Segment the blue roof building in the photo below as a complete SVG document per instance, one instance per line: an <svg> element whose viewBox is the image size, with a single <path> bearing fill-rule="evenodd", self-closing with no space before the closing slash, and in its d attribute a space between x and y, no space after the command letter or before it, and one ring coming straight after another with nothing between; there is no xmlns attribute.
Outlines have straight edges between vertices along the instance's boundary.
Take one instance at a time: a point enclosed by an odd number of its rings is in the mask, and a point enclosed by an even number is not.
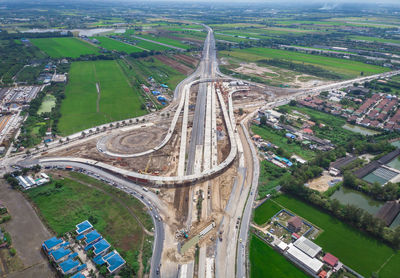
<svg viewBox="0 0 400 278"><path fill-rule="evenodd" d="M48 252L58 247L63 241L62 239L59 239L55 237L52 238L47 240L46 240L43 245L42 245L44 249Z"/></svg>
<svg viewBox="0 0 400 278"><path fill-rule="evenodd" d="M95 256L103 254L109 249L111 245L110 245L104 238L100 240L93 245L94 249L94 254Z"/></svg>
<svg viewBox="0 0 400 278"><path fill-rule="evenodd" d="M86 276L79 272L74 275L70 277L72 278L86 278Z"/></svg>
<svg viewBox="0 0 400 278"><path fill-rule="evenodd" d="M76 225L76 233L79 235L88 231L93 228L92 224L87 220L86 220L82 222L81 223Z"/></svg>
<svg viewBox="0 0 400 278"><path fill-rule="evenodd" d="M62 274L66 275L69 274L74 273L78 268L80 264L78 261L75 261L71 259L69 259L65 261L59 264L59 265L61 269Z"/></svg>
<svg viewBox="0 0 400 278"><path fill-rule="evenodd" d="M103 260L105 260L108 266L107 267L108 271L111 273L112 273L118 270L123 266L124 266L126 262L125 261L119 254L116 250L114 250L103 257Z"/></svg>
<svg viewBox="0 0 400 278"><path fill-rule="evenodd" d="M85 235L85 241L87 245L94 243L102 238L102 236L95 230L94 230L90 232Z"/></svg>
<svg viewBox="0 0 400 278"><path fill-rule="evenodd" d="M296 136L290 133L286 133L285 137L286 136L288 138L295 139L296 137Z"/></svg>
<svg viewBox="0 0 400 278"><path fill-rule="evenodd" d="M52 258L53 256L54 261L58 263L59 262L63 260L63 258L64 258L72 252L70 249L66 249L63 247L58 248L60 249L54 250L51 254Z"/></svg>

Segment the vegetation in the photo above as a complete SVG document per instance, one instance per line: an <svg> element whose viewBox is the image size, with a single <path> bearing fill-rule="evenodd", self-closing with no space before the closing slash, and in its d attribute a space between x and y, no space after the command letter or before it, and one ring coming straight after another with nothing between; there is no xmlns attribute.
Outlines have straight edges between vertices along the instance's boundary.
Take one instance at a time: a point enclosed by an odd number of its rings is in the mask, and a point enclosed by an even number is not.
<svg viewBox="0 0 400 278"><path fill-rule="evenodd" d="M51 38L31 39L32 43L46 53L52 58L63 58L65 57L76 58L82 55L92 54L96 54L100 51L95 47L88 43L76 38L64 37L66 38Z"/></svg>
<svg viewBox="0 0 400 278"><path fill-rule="evenodd" d="M275 202L285 208L290 210L308 221L321 228L323 231L315 241L319 245L323 248L325 252L329 252L340 258L341 261L363 275L368 277L373 272L378 271L383 266L388 267L384 263L388 260L389 264L392 259L397 260L400 254L377 240L338 220L338 219L321 210L319 207L315 207L290 196L283 195L271 201L266 202ZM393 264L390 264L391 271L386 271L387 275L379 277L386 278L393 278L397 275ZM264 222L268 220L267 217L273 213L266 211Z"/></svg>
<svg viewBox="0 0 400 278"><path fill-rule="evenodd" d="M279 205L274 202L267 200L266 201L256 208L254 213L254 217L253 221L258 225L262 225L266 223L266 219L269 219L282 209Z"/></svg>
<svg viewBox="0 0 400 278"><path fill-rule="evenodd" d="M259 238L256 235L252 234L250 240L250 277L254 278L271 277L304 278L309 276L303 273L300 269L287 260L280 254Z"/></svg>
<svg viewBox="0 0 400 278"><path fill-rule="evenodd" d="M328 57L317 55L308 54L292 51L267 48L250 48L231 51L228 52L224 51L221 53L248 61L257 62L265 62L266 59L270 60L277 59L283 60L295 63L303 63L306 65L312 65L331 72L344 78L353 78L362 75L369 75L388 71L385 68L373 65L370 65L360 62L343 59ZM298 69L301 69L300 65Z"/></svg>
<svg viewBox="0 0 400 278"><path fill-rule="evenodd" d="M100 46L106 49L111 51L115 51L127 53L129 54L134 52L138 52L147 51L131 45L108 37L96 37L94 38L100 42Z"/></svg>
<svg viewBox="0 0 400 278"><path fill-rule="evenodd" d="M142 204L136 199L114 189L91 178L78 174L74 173L71 178L65 178L61 180L56 180L50 184L29 190L26 194L38 208L42 217L48 226L59 235L75 229L75 225L84 220L89 219L93 222L95 227L120 253L126 260L130 266L136 265L138 255L141 250L141 243L145 237L142 227L144 224L148 229L151 222L150 216L146 213ZM144 223L139 222L138 220L147 219ZM62 186L55 186L58 184Z"/></svg>
<svg viewBox="0 0 400 278"><path fill-rule="evenodd" d="M287 158L295 154L307 160L311 159L316 155L313 151L309 149L305 146L302 146L300 142L290 139L285 136L286 131L282 130L277 130L265 125L260 126L254 125L251 128L253 133L260 135L263 139L272 143L280 148L285 152L280 155L287 156Z"/></svg>
<svg viewBox="0 0 400 278"><path fill-rule="evenodd" d="M100 124L142 115L147 112L141 108L141 102L137 88L133 88L126 77L121 68L116 61L92 61L88 62L73 62L69 76L69 82L66 88L65 97L61 106L61 116L58 127L62 134L67 135ZM97 94L96 83L99 85L100 93Z"/></svg>

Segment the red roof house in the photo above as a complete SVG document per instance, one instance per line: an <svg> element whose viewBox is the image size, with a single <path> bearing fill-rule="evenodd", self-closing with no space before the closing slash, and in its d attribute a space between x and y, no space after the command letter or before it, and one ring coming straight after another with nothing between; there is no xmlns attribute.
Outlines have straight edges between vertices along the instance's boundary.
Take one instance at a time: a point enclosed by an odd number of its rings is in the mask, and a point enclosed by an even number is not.
<svg viewBox="0 0 400 278"><path fill-rule="evenodd" d="M291 231L293 232L297 232L300 231L303 223L302 219L297 216L292 216L287 223L288 224L287 228Z"/></svg>
<svg viewBox="0 0 400 278"><path fill-rule="evenodd" d="M309 128L305 128L302 130L304 132L302 133L313 134L313 131Z"/></svg>
<svg viewBox="0 0 400 278"><path fill-rule="evenodd" d="M330 253L326 253L324 257L323 256L323 261L329 265L333 267L338 263L338 258L337 258L331 254Z"/></svg>

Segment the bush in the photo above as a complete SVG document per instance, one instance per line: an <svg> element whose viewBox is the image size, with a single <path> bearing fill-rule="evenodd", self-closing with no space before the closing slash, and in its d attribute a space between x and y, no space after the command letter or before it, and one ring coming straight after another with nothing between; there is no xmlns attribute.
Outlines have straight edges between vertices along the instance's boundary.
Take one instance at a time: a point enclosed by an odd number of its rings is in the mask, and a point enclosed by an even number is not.
<svg viewBox="0 0 400 278"><path fill-rule="evenodd" d="M11 256L15 256L16 254L16 250L13 248L12 247L9 251L9 252Z"/></svg>

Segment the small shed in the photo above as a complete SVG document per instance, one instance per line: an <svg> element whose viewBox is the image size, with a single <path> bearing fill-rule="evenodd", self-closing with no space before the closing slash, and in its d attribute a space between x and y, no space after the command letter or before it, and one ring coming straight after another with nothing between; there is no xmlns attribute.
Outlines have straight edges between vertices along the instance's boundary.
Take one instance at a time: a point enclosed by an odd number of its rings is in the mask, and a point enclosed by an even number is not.
<svg viewBox="0 0 400 278"><path fill-rule="evenodd" d="M323 256L323 261L332 267L335 267L337 265L339 260L336 257L329 253L326 253L324 257Z"/></svg>

